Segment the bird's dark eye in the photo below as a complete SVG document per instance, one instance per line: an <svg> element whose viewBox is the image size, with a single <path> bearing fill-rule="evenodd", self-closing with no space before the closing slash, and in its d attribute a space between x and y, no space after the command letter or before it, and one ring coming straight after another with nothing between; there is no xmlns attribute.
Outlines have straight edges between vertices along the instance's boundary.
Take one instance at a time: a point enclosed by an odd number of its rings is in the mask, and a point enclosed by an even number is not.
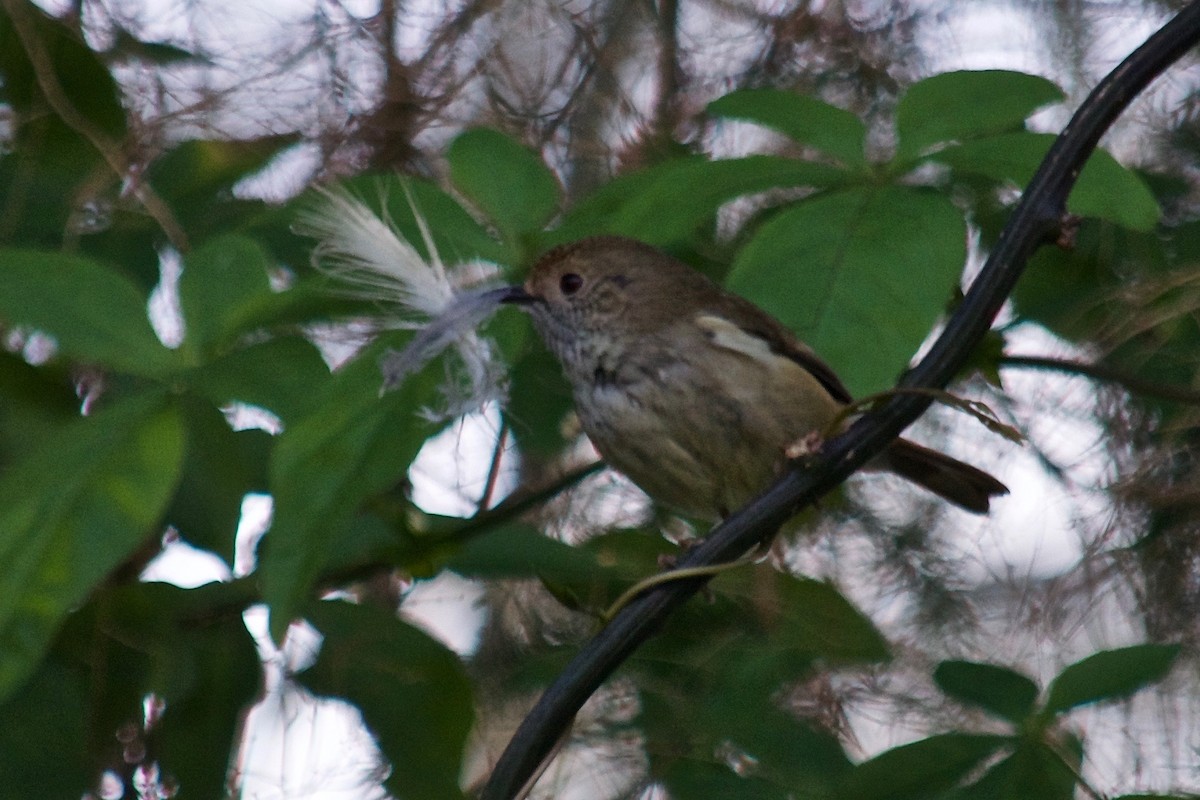
<svg viewBox="0 0 1200 800"><path fill-rule="evenodd" d="M564 295L569 295L573 294L583 287L584 281L580 275L574 273L565 273L560 279L560 288Z"/></svg>

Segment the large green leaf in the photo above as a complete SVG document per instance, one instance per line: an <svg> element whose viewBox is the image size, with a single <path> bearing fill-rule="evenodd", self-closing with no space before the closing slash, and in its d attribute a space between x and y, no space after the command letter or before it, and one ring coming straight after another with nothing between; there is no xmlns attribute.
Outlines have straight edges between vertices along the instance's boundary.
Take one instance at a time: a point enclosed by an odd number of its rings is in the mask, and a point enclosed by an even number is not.
<svg viewBox="0 0 1200 800"><path fill-rule="evenodd" d="M184 432L178 411L158 393L134 397L63 428L28 459L0 477L0 558L7 567L0 574L0 699L14 689L39 660L64 616L154 531L179 479L184 447Z"/></svg>
<svg viewBox="0 0 1200 800"><path fill-rule="evenodd" d="M959 71L932 76L911 86L899 101L896 114L896 126L899 139L898 160L908 159L939 143L974 139L1019 128L1035 110L1063 99L1062 91L1052 82L1038 76L1003 70Z"/></svg>
<svg viewBox="0 0 1200 800"><path fill-rule="evenodd" d="M461 663L446 647L418 629L379 609L335 601L312 604L307 617L325 638L315 664L299 676L302 683L315 693L342 698L356 705L392 767L385 784L396 797L431 799L463 797L458 784L464 746L473 721L472 691Z"/></svg>
<svg viewBox="0 0 1200 800"><path fill-rule="evenodd" d="M159 639L154 681L149 688L165 701L165 713L153 731L161 768L177 782L185 797L224 797L229 783L229 774L246 714L260 692L261 665L255 645L246 629L240 613L246 606L239 602L203 615L171 616L178 625L169 638ZM213 606L226 594L226 586L213 584L190 590L159 584L158 591L168 597L177 593L214 595ZM164 616L164 611L201 605L198 599L184 596L167 607L160 603L154 614Z"/></svg>
<svg viewBox="0 0 1200 800"><path fill-rule="evenodd" d="M713 590L737 598L745 608L758 614L774 649L787 653L790 659L802 654L837 663L878 661L888 657L889 649L886 641L868 618L859 611L833 586L826 582L796 576L763 566L719 576L713 581Z"/></svg>
<svg viewBox="0 0 1200 800"><path fill-rule="evenodd" d="M556 178L540 158L507 136L493 129L477 128L463 133L452 143L447 154L451 179L488 217L509 238L540 231L559 209L560 189Z"/></svg>
<svg viewBox="0 0 1200 800"><path fill-rule="evenodd" d="M549 241L557 243L601 233L624 235L655 245L669 245L687 241L705 224L711 225L719 208L726 202L740 196L786 186L828 186L847 179L846 173L838 168L811 162L774 156L751 156L743 158L712 161L701 157L670 160L644 171L620 177L596 191L569 213L561 226L550 235Z"/></svg>
<svg viewBox="0 0 1200 800"><path fill-rule="evenodd" d="M87 706L89 688L82 674L57 661L50 661L44 664L18 692L0 703L0 717L5 721L0 727L0 772L3 776L3 793L12 798L58 798L79 797L99 779L89 752L84 710Z"/></svg>
<svg viewBox="0 0 1200 800"><path fill-rule="evenodd" d="M268 255L253 239L232 235L212 240L185 256L179 289L186 333L185 345L195 356L219 351L254 324L254 301L271 293L268 277L270 262Z"/></svg>
<svg viewBox="0 0 1200 800"><path fill-rule="evenodd" d="M240 402L261 407L277 415L289 425L316 408L330 378L329 368L312 342L302 336L280 336L235 351L185 375L189 385L217 405Z"/></svg>
<svg viewBox="0 0 1200 800"><path fill-rule="evenodd" d="M52 370L35 367L14 354L0 351L0 474L10 462L39 449L44 439L62 426L76 419L80 413L80 401L67 377Z"/></svg>
<svg viewBox="0 0 1200 800"><path fill-rule="evenodd" d="M1122 699L1166 675L1180 651L1179 645L1145 644L1099 652L1066 667L1052 682L1048 690L1046 712L1059 713L1075 707L1098 701Z"/></svg>
<svg viewBox="0 0 1200 800"><path fill-rule="evenodd" d="M983 761L1011 742L1009 737L979 734L948 733L937 735L889 750L859 765L847 778L837 796L851 800L905 800L909 798L931 797L954 786L966 777Z"/></svg>
<svg viewBox="0 0 1200 800"><path fill-rule="evenodd" d="M160 376L176 364L175 354L163 346L151 328L147 314L146 297L127 279L103 263L65 254L16 249L0 250L0 319L10 324L29 326L52 334L64 353L75 359L138 375Z"/></svg>
<svg viewBox="0 0 1200 800"><path fill-rule="evenodd" d="M380 397L381 375L378 362L390 339L379 341L334 376L317 398L316 410L285 431L274 449L270 471L270 482L276 510L261 559L264 599L271 607L271 633L280 640L290 622L307 603L312 586L356 508L364 499L402 482L410 463L436 428L419 414L422 407L439 403L436 379L443 374L437 364L410 378L396 390Z"/></svg>
<svg viewBox="0 0 1200 800"><path fill-rule="evenodd" d="M864 146L866 129L862 121L852 113L811 97L773 88L756 88L736 91L719 98L708 105L707 111L715 116L749 120L774 129L800 143L814 147L836 158L848 166L857 167L865 164Z"/></svg>
<svg viewBox="0 0 1200 800"><path fill-rule="evenodd" d="M963 661L944 661L934 671L934 680L942 690L954 698L976 705L996 715L1015 723L1022 721L1032 712L1038 693L1037 685L1026 676L1007 668L992 664Z"/></svg>
<svg viewBox="0 0 1200 800"><path fill-rule="evenodd" d="M248 492L266 492L266 461L272 437L264 431L253 429L234 432L221 412L202 399L187 396L182 402L187 433L186 456L179 487L167 512L167 522L177 528L182 536L193 545L214 552L233 565L236 534L241 517L242 502Z"/></svg>
<svg viewBox="0 0 1200 800"><path fill-rule="evenodd" d="M879 391L891 385L924 340L952 296L965 260L966 225L962 215L944 195L911 187L889 186L878 188L857 188L825 194L799 202L774 216L756 232L737 257L727 279L728 288L752 300L793 329L834 368L855 395Z"/></svg>
<svg viewBox="0 0 1200 800"><path fill-rule="evenodd" d="M1096 150L1087 161L1068 199L1067 209L1074 214L1105 219L1134 230L1151 231L1158 224L1161 213L1155 196L1139 176L1122 166L1104 150ZM999 182L1009 182L1022 187L1029 182L1056 137L1049 134L1013 133L975 140L950 147L935 154L933 158L964 174L979 175Z"/></svg>
<svg viewBox="0 0 1200 800"><path fill-rule="evenodd" d="M1072 800L1075 796L1076 780L1082 749L1078 740L1069 734L1063 733L1055 750L1043 742L1033 739L1020 740L1013 752L990 768L978 781L952 796L956 800ZM1063 754L1075 762L1069 765L1063 762Z"/></svg>

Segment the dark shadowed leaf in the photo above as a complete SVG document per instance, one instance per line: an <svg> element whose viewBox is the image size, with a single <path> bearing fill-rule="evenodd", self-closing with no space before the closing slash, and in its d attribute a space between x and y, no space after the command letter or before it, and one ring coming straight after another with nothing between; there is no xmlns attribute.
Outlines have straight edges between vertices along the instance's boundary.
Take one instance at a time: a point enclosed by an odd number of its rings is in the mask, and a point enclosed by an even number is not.
<svg viewBox="0 0 1200 800"><path fill-rule="evenodd" d="M83 674L55 660L47 660L19 691L0 703L0 717L5 721L0 727L0 772L3 776L3 792L12 798L60 797L79 797L97 782L99 776L90 757L88 734L85 722L89 688Z"/></svg>
<svg viewBox="0 0 1200 800"><path fill-rule="evenodd" d="M727 575L718 576L713 583L714 590L738 599L768 631L774 647L795 657L800 654L833 662L857 662L882 660L888 657L889 649L886 641L869 619L859 611L832 585L822 581L796 576L763 566L756 566Z"/></svg>
<svg viewBox="0 0 1200 800"><path fill-rule="evenodd" d="M1099 652L1066 667L1050 684L1046 706L1046 712L1058 713L1092 702L1121 699L1158 680L1166 675L1180 651L1179 645L1145 644Z"/></svg>
<svg viewBox="0 0 1200 800"><path fill-rule="evenodd" d="M39 448L44 439L62 426L75 420L80 414L80 401L68 377L55 370L35 367L16 355L0 351L0 397L5 398L0 404L0 472L10 463Z"/></svg>
<svg viewBox="0 0 1200 800"><path fill-rule="evenodd" d="M1082 755L1082 748L1078 740L1068 734L1059 745L1062 755L1049 747L1043 742L1035 740L1021 740L1011 754L991 767L978 781L951 795L951 800L1072 800L1076 795L1076 774ZM1073 762L1069 765L1063 762L1064 756Z"/></svg>
<svg viewBox="0 0 1200 800"><path fill-rule="evenodd" d="M281 336L237 350L188 374L185 378L195 390L217 405L240 402L263 408L277 415L288 425L314 409L330 377L329 368L312 342L300 336Z"/></svg>
<svg viewBox="0 0 1200 800"><path fill-rule="evenodd" d="M1032 711L1037 698L1038 688L1034 682L1020 673L997 665L964 661L944 661L934 671L934 680L942 690L956 699L975 705L1012 722L1019 722L1027 717Z"/></svg>
<svg viewBox="0 0 1200 800"><path fill-rule="evenodd" d="M234 431L220 411L204 401L193 397L182 399L187 436L186 455L179 488L167 513L167 522L177 528L182 536L193 545L212 551L233 565L235 540L243 499L247 493L265 491L266 459L272 437L262 430Z"/></svg>
<svg viewBox="0 0 1200 800"><path fill-rule="evenodd" d="M930 796L953 787L963 779L981 762L1011 742L1010 737L961 733L950 733L937 735L889 750L857 766L844 782L837 796L851 800L900 800Z"/></svg>
<svg viewBox="0 0 1200 800"><path fill-rule="evenodd" d="M342 698L358 707L392 769L385 783L394 796L431 799L463 797L458 785L464 746L473 721L472 690L459 659L435 639L391 614L374 608L331 601L312 604L307 617L325 638L315 665L298 676L303 684L318 694Z"/></svg>
<svg viewBox="0 0 1200 800"><path fill-rule="evenodd" d="M444 375L438 363L411 377L396 390L380 396L382 379L378 359L398 339L386 336L336 373L315 398L315 411L284 431L274 449L270 469L270 485L275 501L275 514L261 557L264 599L271 607L272 635L281 640L288 624L308 602L312 586L354 511L364 499L403 482L409 465L425 441L438 427L421 416L420 409L441 403L438 380Z"/></svg>

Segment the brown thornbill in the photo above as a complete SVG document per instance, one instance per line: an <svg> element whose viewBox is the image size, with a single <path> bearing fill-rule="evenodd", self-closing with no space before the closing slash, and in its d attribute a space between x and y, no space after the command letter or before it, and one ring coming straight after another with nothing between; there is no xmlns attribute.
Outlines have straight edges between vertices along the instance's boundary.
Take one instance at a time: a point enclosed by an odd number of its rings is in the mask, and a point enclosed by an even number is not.
<svg viewBox="0 0 1200 800"><path fill-rule="evenodd" d="M725 290L689 266L643 243L620 237L594 237L554 249L538 260L523 287L510 288L503 301L524 307L571 383L582 427L605 459L656 500L687 514L705 517L726 516L765 488L785 463L785 451L806 436L824 431L852 398L835 373L781 323L750 302ZM1009 492L1004 484L985 472L939 452L899 438L869 466L894 472L970 512L987 513L991 498Z"/></svg>

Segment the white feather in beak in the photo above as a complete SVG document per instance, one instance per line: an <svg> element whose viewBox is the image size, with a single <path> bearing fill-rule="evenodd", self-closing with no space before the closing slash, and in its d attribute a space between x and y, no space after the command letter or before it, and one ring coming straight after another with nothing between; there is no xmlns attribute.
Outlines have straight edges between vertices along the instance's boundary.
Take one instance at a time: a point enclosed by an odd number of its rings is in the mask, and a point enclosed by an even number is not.
<svg viewBox="0 0 1200 800"><path fill-rule="evenodd" d="M424 409L425 415L445 420L477 409L488 401L503 399L506 370L496 357L493 343L478 334L477 328L496 311L508 289L487 288L500 271L495 264L476 260L446 267L440 257L426 221L417 206L407 184L403 188L426 250L430 255L428 262L404 237L394 222L380 215L344 189L317 188L318 200L297 215L296 232L319 240L313 252L313 265L337 281L346 295L374 302L383 310L376 321L382 328L418 330L416 336L403 351L391 351L381 360L382 392L390 391L447 349L453 347L456 358L448 362L447 378L443 388L447 406L439 411Z"/></svg>

